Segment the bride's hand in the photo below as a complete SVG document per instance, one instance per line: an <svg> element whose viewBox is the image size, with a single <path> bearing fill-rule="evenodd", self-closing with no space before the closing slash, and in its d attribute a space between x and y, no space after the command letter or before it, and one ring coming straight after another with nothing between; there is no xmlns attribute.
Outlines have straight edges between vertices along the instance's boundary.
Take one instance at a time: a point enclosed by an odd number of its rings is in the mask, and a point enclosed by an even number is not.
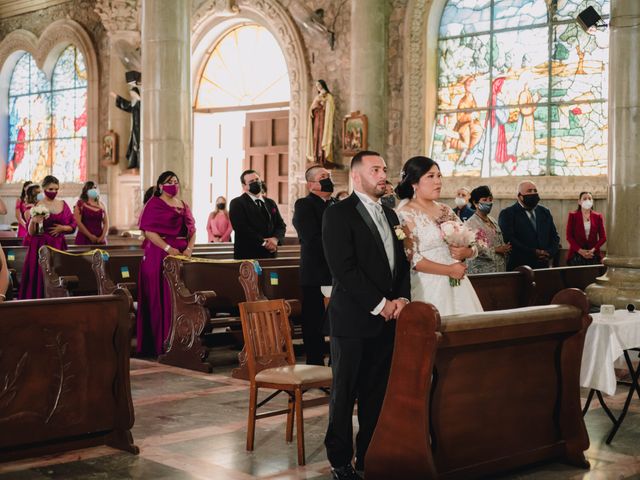
<svg viewBox="0 0 640 480"><path fill-rule="evenodd" d="M473 250L468 247L463 247L449 246L450 253L453 259L460 261L470 257L473 255Z"/></svg>
<svg viewBox="0 0 640 480"><path fill-rule="evenodd" d="M467 268L468 267L464 264L459 262L451 265L450 266L450 271L448 275L450 277L456 279L461 279L465 276Z"/></svg>

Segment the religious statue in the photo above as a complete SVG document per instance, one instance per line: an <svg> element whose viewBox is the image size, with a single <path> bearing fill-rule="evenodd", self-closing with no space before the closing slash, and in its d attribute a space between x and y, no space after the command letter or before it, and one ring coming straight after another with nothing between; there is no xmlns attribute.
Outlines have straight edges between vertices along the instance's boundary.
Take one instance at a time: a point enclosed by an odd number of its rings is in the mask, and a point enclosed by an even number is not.
<svg viewBox="0 0 640 480"><path fill-rule="evenodd" d="M327 86L324 80L319 79L315 85L318 93L311 104L309 112L309 120L307 148L307 161L319 164L325 167L331 167L335 165L333 162L333 120L335 109L334 99Z"/></svg>
<svg viewBox="0 0 640 480"><path fill-rule="evenodd" d="M126 155L128 163L127 169L135 169L139 168L140 150L140 110L141 98L139 89L141 77L140 72L134 71L128 71L126 74L126 81L129 86L129 90L131 101L127 100L111 91L111 96L116 99L116 106L121 109L132 114L132 118L131 133Z"/></svg>

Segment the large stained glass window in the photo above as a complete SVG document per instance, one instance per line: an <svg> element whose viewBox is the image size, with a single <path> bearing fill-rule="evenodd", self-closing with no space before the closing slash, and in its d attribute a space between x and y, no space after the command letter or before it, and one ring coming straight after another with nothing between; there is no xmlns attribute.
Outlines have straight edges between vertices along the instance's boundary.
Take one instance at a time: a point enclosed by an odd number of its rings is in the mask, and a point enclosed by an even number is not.
<svg viewBox="0 0 640 480"><path fill-rule="evenodd" d="M288 72L285 58L274 36L264 27L254 24L238 26L223 36L213 49L205 65L201 75L196 98L196 109L254 105L286 102L290 101L290 90Z"/></svg>
<svg viewBox="0 0 640 480"><path fill-rule="evenodd" d="M586 34L575 21L576 15L588 6L594 6L606 21L610 13L609 0L449 0L443 12L439 31L438 104L434 133L432 155L446 175L498 176L517 175L599 175L607 173L607 137L608 31Z"/></svg>
<svg viewBox="0 0 640 480"><path fill-rule="evenodd" d="M47 174L54 174L61 182L85 182L87 174L87 76L84 60L80 52L73 46L69 46L60 55L49 79L38 69L32 56L25 52L14 67L9 88L9 153L7 159L6 182L41 181Z"/></svg>

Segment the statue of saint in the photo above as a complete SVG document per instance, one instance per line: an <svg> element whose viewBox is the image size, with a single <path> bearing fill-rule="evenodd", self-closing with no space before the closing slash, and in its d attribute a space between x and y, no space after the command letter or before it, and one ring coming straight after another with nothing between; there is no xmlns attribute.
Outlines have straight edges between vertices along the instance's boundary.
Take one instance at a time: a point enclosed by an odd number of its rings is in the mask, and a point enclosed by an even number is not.
<svg viewBox="0 0 640 480"><path fill-rule="evenodd" d="M333 121L335 109L334 99L327 86L324 80L319 79L315 85L318 92L311 105L309 112L309 121L307 147L307 159L309 162L319 164L327 168L334 166L333 159Z"/></svg>
<svg viewBox="0 0 640 480"><path fill-rule="evenodd" d="M141 76L140 72L130 71L126 73L126 81L129 86L129 91L131 100L127 100L111 91L111 95L116 101L116 106L121 109L132 114L132 121L130 138L126 154L128 165L127 169L138 169L140 156L140 104L141 97L139 88L140 84Z"/></svg>

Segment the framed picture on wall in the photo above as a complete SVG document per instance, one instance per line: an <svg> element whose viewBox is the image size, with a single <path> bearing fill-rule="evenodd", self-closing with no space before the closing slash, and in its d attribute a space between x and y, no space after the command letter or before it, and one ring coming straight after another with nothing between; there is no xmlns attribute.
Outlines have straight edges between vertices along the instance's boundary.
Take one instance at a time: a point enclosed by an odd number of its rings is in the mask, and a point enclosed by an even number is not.
<svg viewBox="0 0 640 480"><path fill-rule="evenodd" d="M101 157L101 164L105 166L114 165L118 163L118 134L112 130L108 130L102 138Z"/></svg>
<svg viewBox="0 0 640 480"><path fill-rule="evenodd" d="M344 117L342 132L342 146L343 154L347 156L352 156L362 150L367 150L367 143L368 125L367 116L359 111L355 111Z"/></svg>

